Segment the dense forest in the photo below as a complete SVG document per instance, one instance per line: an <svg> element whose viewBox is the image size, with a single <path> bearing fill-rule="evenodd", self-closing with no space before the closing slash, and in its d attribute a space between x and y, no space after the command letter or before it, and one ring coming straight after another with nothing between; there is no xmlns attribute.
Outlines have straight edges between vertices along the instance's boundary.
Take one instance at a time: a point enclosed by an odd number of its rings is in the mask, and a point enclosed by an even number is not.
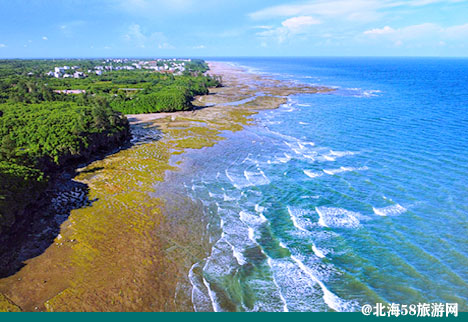
<svg viewBox="0 0 468 322"><path fill-rule="evenodd" d="M46 188L50 176L65 166L89 159L91 155L98 151L117 147L124 143L130 136L128 121L123 114L178 111L192 108L191 102L195 95L207 94L209 87L220 86L220 80L203 74L209 68L203 60L195 60L184 62L184 71L170 72L160 72L143 68L111 70L102 68L112 64L113 68L129 66L129 61L75 60L0 60L0 234L14 223L15 217L23 215L29 202L37 199ZM85 76L81 77L55 77L46 74L56 66L73 66L74 72ZM169 64L182 64L178 62L159 61L154 65L156 69ZM97 66L105 71L98 75L95 71ZM72 93L64 93L64 90L77 90Z"/></svg>

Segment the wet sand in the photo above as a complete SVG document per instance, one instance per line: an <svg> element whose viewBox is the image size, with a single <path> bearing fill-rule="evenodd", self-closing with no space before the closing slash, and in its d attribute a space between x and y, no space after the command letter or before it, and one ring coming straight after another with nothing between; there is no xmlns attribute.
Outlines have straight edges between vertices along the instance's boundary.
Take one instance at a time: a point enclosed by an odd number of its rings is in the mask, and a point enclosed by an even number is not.
<svg viewBox="0 0 468 322"><path fill-rule="evenodd" d="M15 310L34 311L193 311L188 273L193 264L202 260L208 256L212 245L206 229L206 218L201 218L200 204L185 196L175 193L168 185L176 184L167 179L172 171L178 171L183 164L174 161L174 156L183 154L186 149L197 149L209 147L224 139L222 131L239 131L255 121L250 117L260 110L276 108L286 102L288 94L327 92L329 89L296 84L248 73L224 63L214 63L210 64L210 74L222 75L224 87L212 89L209 95L197 97L193 103L197 107L194 111L135 115L128 115L134 131L147 133L145 140L135 142L131 148L123 150L78 170L74 180L88 186L90 206L72 210L67 220L60 226L60 233L44 253L25 262L25 266L15 274L0 280L0 311Z"/></svg>

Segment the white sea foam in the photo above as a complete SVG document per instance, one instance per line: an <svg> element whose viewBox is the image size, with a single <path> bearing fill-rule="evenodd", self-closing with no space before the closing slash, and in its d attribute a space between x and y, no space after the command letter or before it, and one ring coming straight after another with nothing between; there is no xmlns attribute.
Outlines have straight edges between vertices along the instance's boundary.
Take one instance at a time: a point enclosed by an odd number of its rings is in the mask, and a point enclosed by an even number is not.
<svg viewBox="0 0 468 322"><path fill-rule="evenodd" d="M295 105L298 105L296 106L306 107L310 107L311 105L312 104L299 103Z"/></svg>
<svg viewBox="0 0 468 322"><path fill-rule="evenodd" d="M336 158L332 156L328 155L324 155L322 156L325 160L330 161L336 161Z"/></svg>
<svg viewBox="0 0 468 322"><path fill-rule="evenodd" d="M304 218L304 214L308 213L307 212L306 210L289 206L287 206L287 209L294 226L295 227L299 230L303 232L310 233L306 228L306 226L310 224L308 218Z"/></svg>
<svg viewBox="0 0 468 322"><path fill-rule="evenodd" d="M256 243L255 234L255 230L253 228L249 227L248 230L248 236L251 241L255 243Z"/></svg>
<svg viewBox="0 0 468 322"><path fill-rule="evenodd" d="M314 243L312 246L312 249L315 255L320 258L325 258L325 255L322 250L318 249Z"/></svg>
<svg viewBox="0 0 468 322"><path fill-rule="evenodd" d="M278 290L279 295L283 303L283 312L289 312L288 305L287 307L287 302L281 291L281 287L278 284L275 277L273 275L273 280L274 284ZM273 271L272 259L268 257L267 262L271 270Z"/></svg>
<svg viewBox="0 0 468 322"><path fill-rule="evenodd" d="M300 121L299 124L302 125L309 125L310 123Z"/></svg>
<svg viewBox="0 0 468 322"><path fill-rule="evenodd" d="M323 175L322 173L312 172L314 171L308 170L303 170L304 174L306 174L308 177L313 178L319 177Z"/></svg>
<svg viewBox="0 0 468 322"><path fill-rule="evenodd" d="M276 160L280 161L282 163L286 163L291 160L291 156L285 153L284 152L284 157L277 157Z"/></svg>
<svg viewBox="0 0 468 322"><path fill-rule="evenodd" d="M226 201L233 201L237 199L233 197L231 197L229 196L224 193L223 194L223 200Z"/></svg>
<svg viewBox="0 0 468 322"><path fill-rule="evenodd" d="M330 175L334 175L339 173L357 171L362 171L370 169L366 166L363 167L341 167L337 169L324 169L323 172Z"/></svg>
<svg viewBox="0 0 468 322"><path fill-rule="evenodd" d="M288 142L289 141L284 141L284 142L291 150L297 154L302 155L302 152L300 148L297 144L296 142L296 144Z"/></svg>
<svg viewBox="0 0 468 322"><path fill-rule="evenodd" d="M257 204L255 206L255 211L258 213L262 214L264 211L265 209L266 208Z"/></svg>
<svg viewBox="0 0 468 322"><path fill-rule="evenodd" d="M227 169L226 168L225 173L227 178L231 181L232 185L238 189L240 189L244 188L248 186L252 186L252 183L239 176L235 176L235 175L229 173Z"/></svg>
<svg viewBox="0 0 468 322"><path fill-rule="evenodd" d="M299 141L293 142L284 141L283 143L287 145L294 153L300 157L314 161L315 161L317 154L317 152L312 150L306 146L313 146L316 144L312 142L301 141L297 140Z"/></svg>
<svg viewBox="0 0 468 322"><path fill-rule="evenodd" d="M326 304L332 309L339 312L344 312L353 311L357 308L357 303L353 302L346 301L342 299L329 290L321 280L317 278L313 271L294 255L291 255L291 259L300 267L300 269L316 283L319 285L322 290L323 294L323 299Z"/></svg>
<svg viewBox="0 0 468 322"><path fill-rule="evenodd" d="M381 208L377 208L373 207L373 210L376 215L383 216L394 216L399 215L407 211L408 210L399 204L394 204L396 205L393 205Z"/></svg>
<svg viewBox="0 0 468 322"><path fill-rule="evenodd" d="M253 172L245 170L244 171L244 175L247 180L249 183L249 185L259 186L262 185L267 185L271 182L270 181L263 171L257 168L258 172Z"/></svg>
<svg viewBox="0 0 468 322"><path fill-rule="evenodd" d="M342 157L346 156L355 155L356 153L357 152L347 151L338 151L330 150L330 155L332 155L338 157Z"/></svg>
<svg viewBox="0 0 468 322"><path fill-rule="evenodd" d="M244 159L241 163L242 164L243 164L248 161L254 161L250 158L251 154L249 153Z"/></svg>
<svg viewBox="0 0 468 322"><path fill-rule="evenodd" d="M356 228L360 226L360 222L358 218L360 215L359 213L346 210L342 208L328 207L321 206L315 208L319 216L318 224L324 227L350 228Z"/></svg>
<svg viewBox="0 0 468 322"><path fill-rule="evenodd" d="M194 310L197 312L206 312L213 308L212 302L211 301L209 295L203 280L202 281L202 276L194 273L195 268L200 268L200 263L195 263L191 268L188 275L189 280L192 286L192 293L191 297L193 305Z"/></svg>
<svg viewBox="0 0 468 322"><path fill-rule="evenodd" d="M381 91L379 90L364 90L362 93L363 96L366 97L371 97L378 96L377 93L381 93Z"/></svg>
<svg viewBox="0 0 468 322"><path fill-rule="evenodd" d="M203 277L203 282L208 291L209 296L212 304L213 310L215 312L220 312L221 310L221 308L216 300L216 296L215 292L211 289L210 285L206 279L204 278Z"/></svg>
<svg viewBox="0 0 468 322"><path fill-rule="evenodd" d="M247 261L244 256L242 252L236 249L233 245L229 243L229 244L231 247L233 255L236 259L239 265L241 265L241 266L247 263Z"/></svg>
<svg viewBox="0 0 468 322"><path fill-rule="evenodd" d="M248 227L256 226L260 225L266 222L267 220L263 215L259 216L251 214L245 211L240 211L239 216L239 217L243 223L244 222Z"/></svg>

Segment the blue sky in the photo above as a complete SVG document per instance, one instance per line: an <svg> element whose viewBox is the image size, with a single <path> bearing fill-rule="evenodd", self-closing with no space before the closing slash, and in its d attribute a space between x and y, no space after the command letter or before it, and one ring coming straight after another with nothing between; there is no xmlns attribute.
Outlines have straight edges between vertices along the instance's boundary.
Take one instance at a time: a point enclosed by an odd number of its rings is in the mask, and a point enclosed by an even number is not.
<svg viewBox="0 0 468 322"><path fill-rule="evenodd" d="M135 57L198 56L203 57L230 56L468 56L468 0L312 0L306 1L260 0L36 0L0 0L0 58L27 57Z"/></svg>

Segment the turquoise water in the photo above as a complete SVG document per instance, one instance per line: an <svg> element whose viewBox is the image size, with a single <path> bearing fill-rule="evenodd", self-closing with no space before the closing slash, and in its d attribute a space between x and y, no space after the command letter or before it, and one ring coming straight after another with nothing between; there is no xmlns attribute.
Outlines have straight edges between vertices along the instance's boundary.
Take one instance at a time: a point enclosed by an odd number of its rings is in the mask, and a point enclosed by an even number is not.
<svg viewBox="0 0 468 322"><path fill-rule="evenodd" d="M307 59L233 59L229 61L252 72L304 83L334 86L338 90L332 94L296 95L277 110L263 111L256 116L256 125L236 133L224 133L228 139L211 148L189 152L194 173L183 179L186 193L202 203L213 224L208 227L217 241L206 261L194 265L190 274L193 287L193 300L196 310L240 311L355 311L363 304L381 302L407 304L422 302L457 302L461 311L468 308L468 59L417 59L311 58Z"/></svg>

